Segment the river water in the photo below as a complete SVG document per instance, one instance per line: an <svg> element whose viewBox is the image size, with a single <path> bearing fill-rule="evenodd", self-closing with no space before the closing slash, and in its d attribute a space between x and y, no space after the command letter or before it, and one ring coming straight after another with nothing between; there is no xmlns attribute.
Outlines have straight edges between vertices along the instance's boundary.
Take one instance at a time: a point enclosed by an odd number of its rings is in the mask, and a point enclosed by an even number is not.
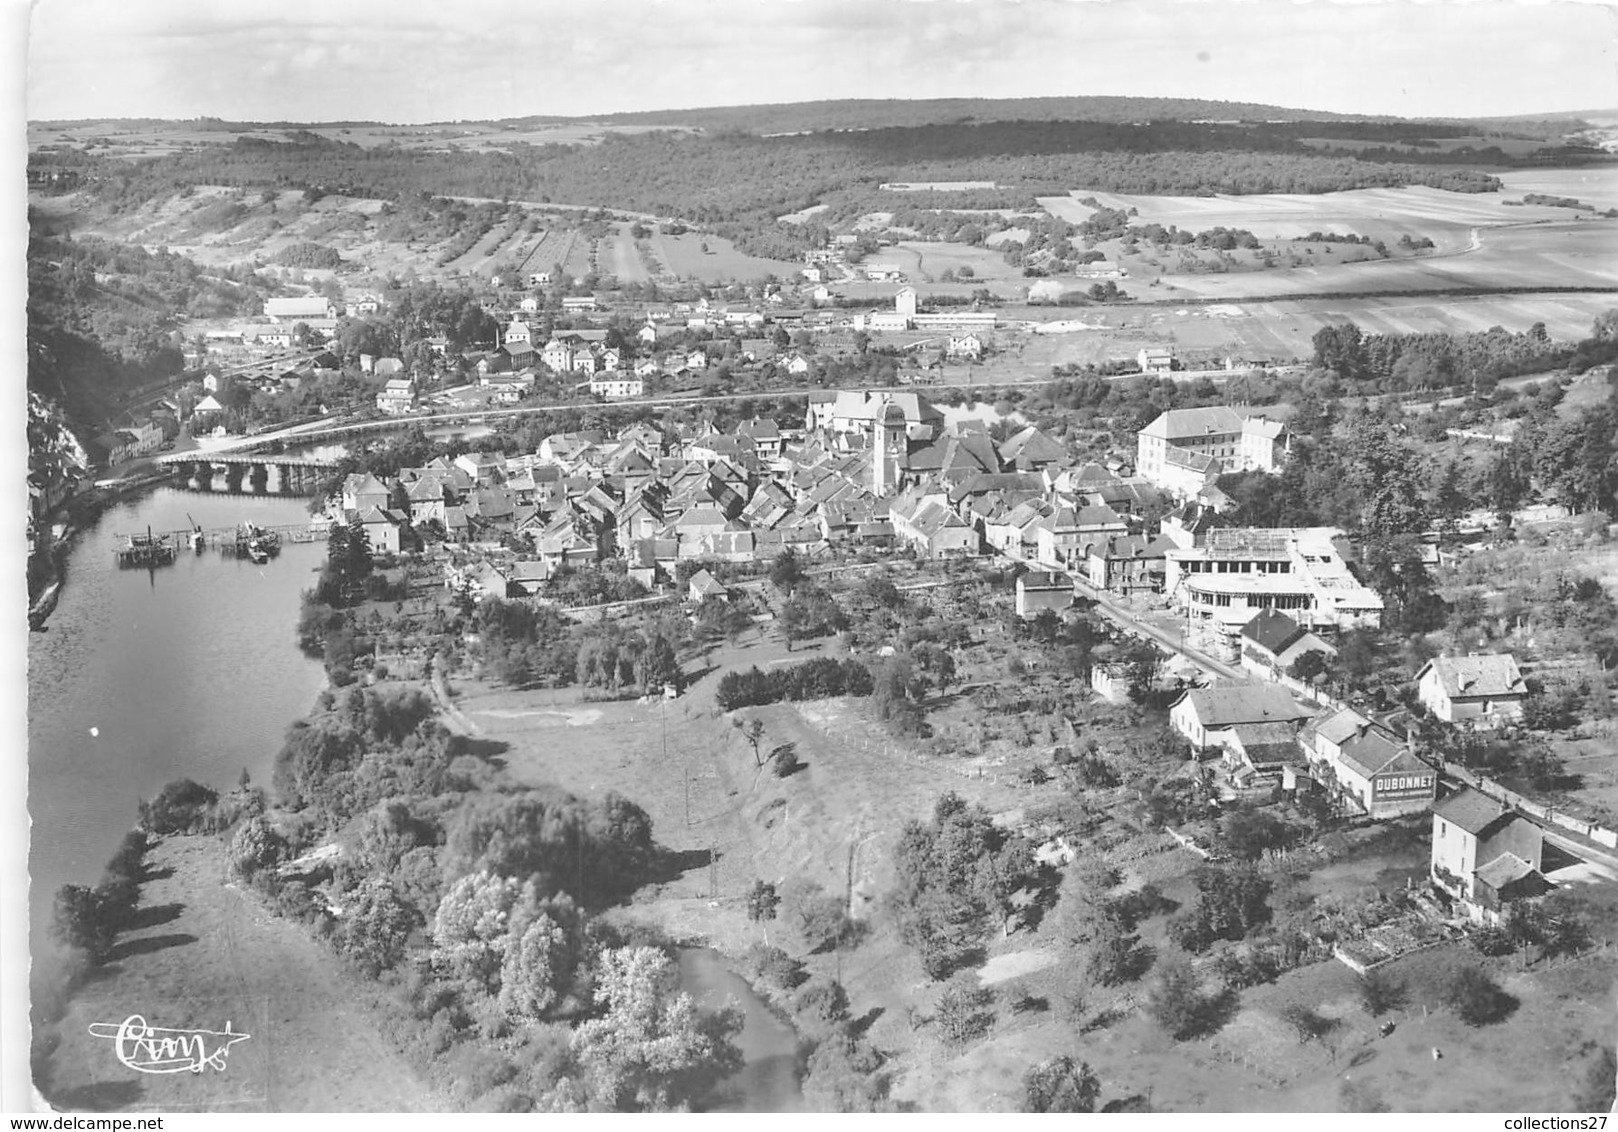
<svg viewBox="0 0 1618 1132"><path fill-rule="evenodd" d="M137 805L174 779L189 777L223 791L234 787L243 769L266 786L285 729L308 712L325 681L321 666L299 653L294 637L301 591L310 587L325 553L321 544L284 544L280 555L263 565L183 548L175 564L153 570L118 569L113 554L120 533L185 530L189 515L205 528L232 527L246 519L267 526L307 521L306 499L204 494L162 489L110 509L79 539L70 556L65 587L45 632L28 634L28 697L31 939L40 942L59 885L98 883L105 862L138 817Z"/></svg>
<svg viewBox="0 0 1618 1132"><path fill-rule="evenodd" d="M795 1031L773 1013L744 980L724 965L722 955L710 949L683 949L679 956L680 985L702 1008L715 1009L732 1002L743 1009L744 1025L736 1040L746 1062L741 1070L725 1084L726 1100L714 1107L716 1112L782 1112L803 1111L804 1105L796 1067L798 1042Z"/></svg>

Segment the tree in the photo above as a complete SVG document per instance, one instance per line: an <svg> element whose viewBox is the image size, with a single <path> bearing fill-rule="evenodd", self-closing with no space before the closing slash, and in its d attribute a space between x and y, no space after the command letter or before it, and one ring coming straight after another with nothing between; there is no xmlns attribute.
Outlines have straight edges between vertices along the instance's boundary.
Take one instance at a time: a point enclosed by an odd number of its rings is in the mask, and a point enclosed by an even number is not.
<svg viewBox="0 0 1618 1132"><path fill-rule="evenodd" d="M799 555L795 549L788 547L777 554L770 566L769 578L773 586L785 594L790 594L806 576Z"/></svg>
<svg viewBox="0 0 1618 1132"><path fill-rule="evenodd" d="M1317 368L1335 371L1343 380L1354 380L1360 375L1362 334L1359 328L1352 321L1341 324L1324 326L1317 331L1313 337L1314 354L1313 361Z"/></svg>
<svg viewBox="0 0 1618 1132"><path fill-rule="evenodd" d="M64 946L84 950L93 964L102 964L110 953L116 934L105 913L105 896L96 890L83 885L64 885L56 893L51 936Z"/></svg>
<svg viewBox="0 0 1618 1132"><path fill-rule="evenodd" d="M1019 1111L1035 1113L1093 1113L1100 1096L1100 1081L1087 1062L1075 1062L1071 1056L1062 1055L1030 1067L1023 1076L1023 1097Z"/></svg>
<svg viewBox="0 0 1618 1132"><path fill-rule="evenodd" d="M974 972L962 972L947 985L935 1009L934 1020L944 1041L956 1045L963 1044L988 1032L994 1021L993 992L979 984L977 976Z"/></svg>
<svg viewBox="0 0 1618 1132"><path fill-rule="evenodd" d="M760 754L760 745L765 728L763 721L756 717L745 720L739 717L733 717L732 722L733 726L741 736L750 746L754 755L756 768L762 768L763 760Z"/></svg>
<svg viewBox="0 0 1618 1132"><path fill-rule="evenodd" d="M1179 958L1159 964L1148 990L1143 1005L1146 1013L1176 1040L1182 1040L1201 1032L1208 1022L1211 1002L1202 990L1200 980L1187 962Z"/></svg>
<svg viewBox="0 0 1618 1132"><path fill-rule="evenodd" d="M241 824L231 842L228 852L229 867L244 878L250 879L257 873L278 863L286 851L286 842L263 815L255 815Z"/></svg>
<svg viewBox="0 0 1618 1132"><path fill-rule="evenodd" d="M590 1096L609 1111L663 1111L697 1102L720 1080L742 1066L742 1057L734 1041L742 1026L741 1010L732 1006L713 1013L699 1010L690 996L678 990L676 966L668 956L652 947L606 949L597 966L595 999L605 1013L580 1025L574 1032L570 1045L586 1071Z"/></svg>
<svg viewBox="0 0 1618 1132"><path fill-rule="evenodd" d="M1378 968L1372 968L1364 973L1360 980L1359 989L1361 1003L1372 1017L1378 1017L1401 1006L1406 998L1406 989L1403 982L1386 970Z"/></svg>
<svg viewBox="0 0 1618 1132"><path fill-rule="evenodd" d="M418 919L416 911L400 899L389 881L369 877L352 891L346 900L335 941L338 947L373 978L397 965L404 955L408 938Z"/></svg>
<svg viewBox="0 0 1618 1132"><path fill-rule="evenodd" d="M1444 987L1444 999L1468 1026L1479 1026L1502 1020L1514 1010L1517 1004L1487 973L1477 967L1463 966L1455 970L1446 981Z"/></svg>
<svg viewBox="0 0 1618 1132"><path fill-rule="evenodd" d="M775 919L780 901L775 885L758 880L746 894L746 905L748 917L751 921L764 925L765 939L767 944L767 922Z"/></svg>
<svg viewBox="0 0 1618 1132"><path fill-rule="evenodd" d="M508 933L500 975L498 1003L506 1016L513 1019L542 1017L559 1001L563 989L571 979L579 957L578 940L552 911L537 912L525 923L519 918Z"/></svg>

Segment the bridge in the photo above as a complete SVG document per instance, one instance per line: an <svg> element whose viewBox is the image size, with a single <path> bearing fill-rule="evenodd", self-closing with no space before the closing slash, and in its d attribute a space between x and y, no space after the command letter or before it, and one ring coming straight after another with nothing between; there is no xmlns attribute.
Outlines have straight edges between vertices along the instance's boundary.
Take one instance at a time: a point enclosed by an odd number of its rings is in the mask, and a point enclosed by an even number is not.
<svg viewBox="0 0 1618 1132"><path fill-rule="evenodd" d="M153 462L169 471L184 485L202 491L244 492L254 494L313 495L338 467L336 460L284 455L255 454L244 452L192 452L166 454ZM221 488L214 486L222 474L225 486Z"/></svg>

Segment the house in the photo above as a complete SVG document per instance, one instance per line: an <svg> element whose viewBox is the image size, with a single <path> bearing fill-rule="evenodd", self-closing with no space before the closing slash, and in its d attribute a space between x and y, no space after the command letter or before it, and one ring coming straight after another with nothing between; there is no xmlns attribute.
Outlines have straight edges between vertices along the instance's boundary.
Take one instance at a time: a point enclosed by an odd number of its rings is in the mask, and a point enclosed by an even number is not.
<svg viewBox="0 0 1618 1132"><path fill-rule="evenodd" d="M600 309L595 296L583 296L581 297L563 297L562 302L562 309L566 312L588 312Z"/></svg>
<svg viewBox="0 0 1618 1132"><path fill-rule="evenodd" d="M507 346L518 344L532 346L532 331L528 323L519 319L515 319L506 327L503 334L502 343Z"/></svg>
<svg viewBox="0 0 1618 1132"><path fill-rule="evenodd" d="M1352 708L1345 708L1308 724L1301 731L1298 737L1316 779L1324 784L1335 800L1344 801L1376 821L1426 811L1436 796L1438 773L1391 733Z"/></svg>
<svg viewBox="0 0 1618 1132"><path fill-rule="evenodd" d="M1521 723L1528 688L1512 654L1482 654L1463 657L1436 657L1428 661L1417 674L1418 700L1442 721L1481 730L1489 730Z"/></svg>
<svg viewBox="0 0 1618 1132"><path fill-rule="evenodd" d="M655 345L658 337L658 327L649 320L637 333L637 337L639 341L649 346Z"/></svg>
<svg viewBox="0 0 1618 1132"><path fill-rule="evenodd" d="M1097 588L1127 595L1139 593L1162 593L1164 588L1166 552L1174 545L1160 535L1149 539L1143 535L1112 535L1091 543L1085 565L1088 581Z"/></svg>
<svg viewBox="0 0 1618 1132"><path fill-rule="evenodd" d="M544 347L540 355L542 363L556 373L572 372L575 352L571 343L553 337Z"/></svg>
<svg viewBox="0 0 1618 1132"><path fill-rule="evenodd" d="M932 558L975 556L980 552L981 536L976 526L968 523L955 514L942 498L920 495L896 497L889 506L889 515L896 541L907 543L914 548L918 556Z"/></svg>
<svg viewBox="0 0 1618 1132"><path fill-rule="evenodd" d="M548 271L538 271L529 273L527 278L529 287L545 286L551 284L552 280L552 273Z"/></svg>
<svg viewBox="0 0 1618 1132"><path fill-rule="evenodd" d="M1198 408L1165 411L1137 433L1136 473L1179 499L1191 498L1221 474L1244 471L1278 472L1291 443L1283 424L1223 405Z"/></svg>
<svg viewBox="0 0 1618 1132"><path fill-rule="evenodd" d="M644 380L640 377L627 377L620 372L609 371L605 374L593 375L589 383L591 395L611 400L637 398L644 395Z"/></svg>
<svg viewBox="0 0 1618 1132"><path fill-rule="evenodd" d="M1075 590L1071 578L1059 572L1046 572L1034 571L1020 575L1015 582L1016 598L1016 616L1031 621L1040 611L1049 609L1061 613L1072 606Z"/></svg>
<svg viewBox="0 0 1618 1132"><path fill-rule="evenodd" d="M1137 356L1137 362L1142 373L1153 374L1166 374L1173 370L1174 356L1172 347L1162 346L1142 347Z"/></svg>
<svg viewBox="0 0 1618 1132"><path fill-rule="evenodd" d="M643 380L656 377L660 371L660 367L655 359L648 357L637 361L633 368L634 375Z"/></svg>
<svg viewBox="0 0 1618 1132"><path fill-rule="evenodd" d="M801 354L794 352L786 359L785 366L788 373L794 375L800 375L807 374L812 366Z"/></svg>
<svg viewBox="0 0 1618 1132"><path fill-rule="evenodd" d="M694 604L700 605L711 598L721 600L728 600L731 592L704 567L691 576L688 589L689 600Z"/></svg>
<svg viewBox="0 0 1618 1132"><path fill-rule="evenodd" d="M753 418L742 422L736 426L735 435L740 439L744 438L752 443L753 449L761 459L774 459L781 455L785 443L776 422L767 418Z"/></svg>
<svg viewBox="0 0 1618 1132"><path fill-rule="evenodd" d="M399 513L372 506L358 512L357 517L362 526L372 551L379 553L398 554L400 547L400 529L402 517Z"/></svg>
<svg viewBox="0 0 1618 1132"><path fill-rule="evenodd" d="M1336 648L1299 625L1295 620L1278 610L1271 608L1261 610L1241 631L1241 663L1243 668L1264 679L1274 679L1277 673L1285 673L1297 659L1310 652L1321 652L1327 659L1336 655Z"/></svg>
<svg viewBox="0 0 1618 1132"><path fill-rule="evenodd" d="M1460 903L1467 916L1477 922L1496 923L1509 917L1511 901L1536 898L1558 887L1540 872L1544 864L1544 831L1527 817L1471 787L1465 787L1434 804L1429 876L1438 889Z"/></svg>
<svg viewBox="0 0 1618 1132"><path fill-rule="evenodd" d="M690 369L697 370L705 369L708 364L708 356L702 348L694 348L687 353L684 359L685 363Z"/></svg>
<svg viewBox="0 0 1618 1132"><path fill-rule="evenodd" d="M961 336L950 336L947 341L946 353L949 357L976 360L980 359L984 350L983 340L974 334L969 333Z"/></svg>
<svg viewBox="0 0 1618 1132"><path fill-rule="evenodd" d="M1285 690L1273 685L1232 685L1220 687L1189 690L1171 705L1169 713L1171 727L1200 749L1216 746L1227 746L1234 737L1231 732L1238 727L1279 723L1288 725L1294 734L1312 713L1298 704Z"/></svg>
<svg viewBox="0 0 1618 1132"><path fill-rule="evenodd" d="M390 415L409 413L415 409L417 402L415 385L411 379L395 378L387 381L376 397L376 405L379 410Z"/></svg>
<svg viewBox="0 0 1618 1132"><path fill-rule="evenodd" d="M374 510L386 509L389 505L391 490L389 486L370 473L355 473L346 477L340 491L339 504L346 518Z"/></svg>

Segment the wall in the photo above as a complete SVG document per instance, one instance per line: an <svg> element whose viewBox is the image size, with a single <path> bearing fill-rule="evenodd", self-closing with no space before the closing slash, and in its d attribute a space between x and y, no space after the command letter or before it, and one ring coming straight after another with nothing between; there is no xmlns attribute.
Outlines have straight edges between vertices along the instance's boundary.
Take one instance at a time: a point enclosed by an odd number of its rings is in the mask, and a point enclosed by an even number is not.
<svg viewBox="0 0 1618 1132"><path fill-rule="evenodd" d="M1474 787L1483 793L1517 808L1526 814L1586 838L1608 848L1618 849L1618 832L1557 812L1553 809L1524 797L1487 778L1474 774L1462 767L1449 764L1444 767L1443 773Z"/></svg>

